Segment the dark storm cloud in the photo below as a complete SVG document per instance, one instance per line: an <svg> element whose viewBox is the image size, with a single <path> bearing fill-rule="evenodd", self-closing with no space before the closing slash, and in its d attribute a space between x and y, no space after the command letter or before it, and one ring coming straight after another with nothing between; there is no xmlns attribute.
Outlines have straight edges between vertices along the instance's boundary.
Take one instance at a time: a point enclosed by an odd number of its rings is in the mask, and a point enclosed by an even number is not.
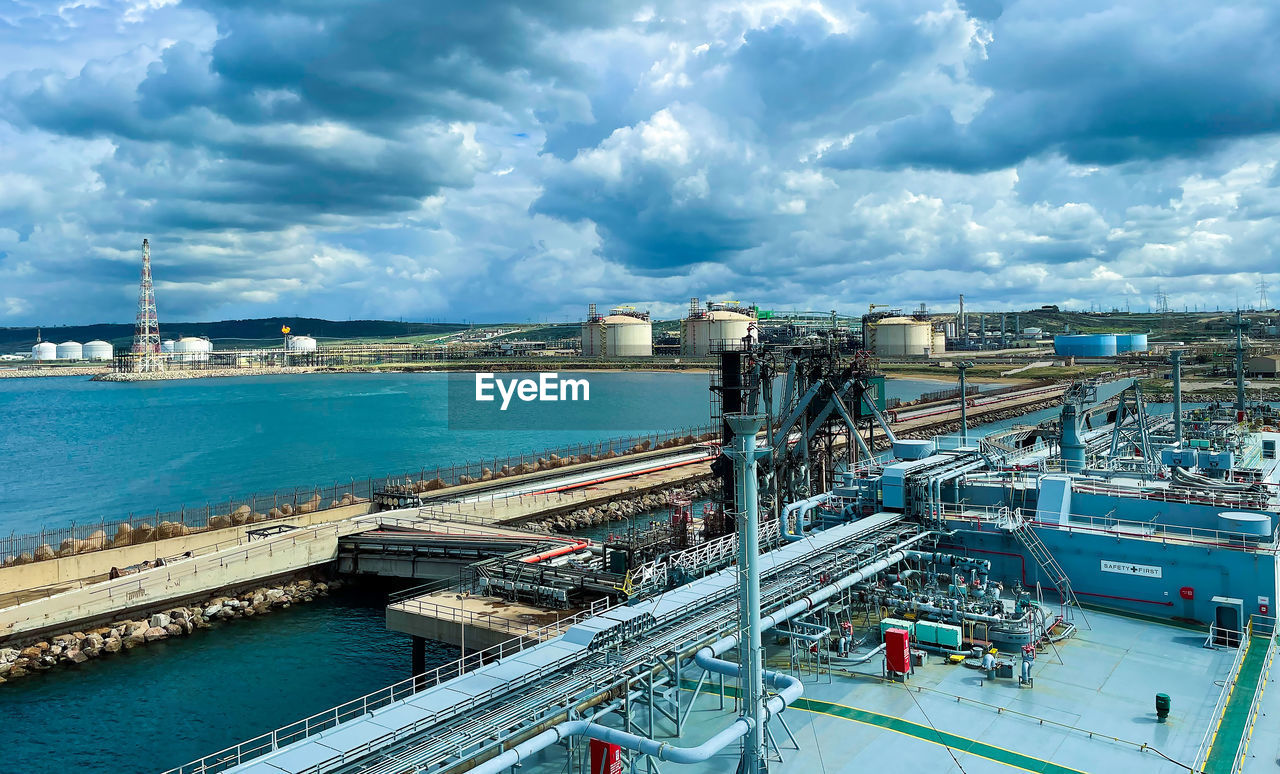
<svg viewBox="0 0 1280 774"><path fill-rule="evenodd" d="M1232 139L1280 132L1280 47L1265 42L1280 39L1280 5L1269 1L1228 4L1081 3L1073 2L1024 2L1013 5L991 23L992 42L987 46L987 58L971 66L973 84L991 90L990 97L971 121L961 121L941 104L891 120L826 156L826 163L841 168L921 166L973 171L1008 167L1043 152L1057 152L1080 164L1105 164L1201 153Z"/></svg>
<svg viewBox="0 0 1280 774"><path fill-rule="evenodd" d="M18 125L75 137L112 139L122 148L102 173L112 183L165 203L155 218L157 225L196 229L281 228L334 215L357 217L413 210L423 198L447 188L467 187L490 160L451 121L510 120L577 81L578 73L553 41L557 31L616 22L617 11L603 3L478 4L346 3L197 3L217 21L218 38L209 51L183 41L169 47L141 73L136 62L91 62L72 78L50 70L13 73L3 82L4 112Z"/></svg>

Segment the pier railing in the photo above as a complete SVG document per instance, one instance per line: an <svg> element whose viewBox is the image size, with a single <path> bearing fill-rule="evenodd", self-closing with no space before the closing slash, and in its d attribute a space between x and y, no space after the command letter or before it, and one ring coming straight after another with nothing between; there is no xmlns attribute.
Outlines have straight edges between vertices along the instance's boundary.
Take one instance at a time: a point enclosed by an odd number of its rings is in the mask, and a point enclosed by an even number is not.
<svg viewBox="0 0 1280 774"><path fill-rule="evenodd" d="M375 478L354 479L247 495L173 510L131 514L126 518L105 519L0 538L0 566L44 560L126 545L136 545L195 532L276 520L368 502L375 492L394 487L423 492L436 491L452 486L503 477L504 467L509 475L553 468L568 460L616 457L638 452L691 443L718 432L718 428L708 425L573 444L540 451L463 461L445 466L424 467Z"/></svg>
<svg viewBox="0 0 1280 774"><path fill-rule="evenodd" d="M386 707L455 678L482 665L519 652L540 642L547 637L558 635L573 624L604 612L609 608L606 604L596 603L590 608L525 634L519 635L487 649L466 653L459 659L256 737L171 770L164 774L213 774L228 770L293 743L333 728L342 723ZM406 737L443 720L442 712L438 711L417 722L410 728L388 733ZM520 686L515 682L508 682L474 698L472 703L476 705ZM520 678L519 683L532 682L542 676L535 672ZM561 662L554 662L543 668L549 670L560 668Z"/></svg>

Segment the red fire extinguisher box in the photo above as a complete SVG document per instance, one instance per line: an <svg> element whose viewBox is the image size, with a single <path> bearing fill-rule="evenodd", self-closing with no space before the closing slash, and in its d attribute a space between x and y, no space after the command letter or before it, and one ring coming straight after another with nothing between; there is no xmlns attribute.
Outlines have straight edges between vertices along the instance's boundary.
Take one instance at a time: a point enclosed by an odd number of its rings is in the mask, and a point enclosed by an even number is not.
<svg viewBox="0 0 1280 774"><path fill-rule="evenodd" d="M906 674L911 671L909 634L906 629L891 628L884 631L885 651L885 656L888 669L893 672L900 674Z"/></svg>
<svg viewBox="0 0 1280 774"><path fill-rule="evenodd" d="M589 746L591 774L622 774L621 749L619 745L605 742L600 740L592 739Z"/></svg>

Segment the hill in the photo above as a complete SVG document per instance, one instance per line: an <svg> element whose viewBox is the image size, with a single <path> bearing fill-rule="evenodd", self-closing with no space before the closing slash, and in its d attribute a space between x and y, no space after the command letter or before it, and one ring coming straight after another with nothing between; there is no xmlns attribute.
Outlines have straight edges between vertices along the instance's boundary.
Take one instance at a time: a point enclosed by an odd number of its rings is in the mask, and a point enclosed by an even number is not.
<svg viewBox="0 0 1280 774"><path fill-rule="evenodd" d="M430 338L465 329L466 325L450 323L426 323L377 320L333 321L315 318L272 318L203 322L187 322L161 323L161 336L166 339L181 336L204 336L212 340L219 349L260 346L278 343L282 338L281 327L289 324L294 334L309 335L321 339L362 339L385 340L411 338ZM91 325L42 327L40 333L43 340L57 342L72 340L82 343L97 339L109 341L118 348L131 345L134 325L104 323ZM29 351L36 341L37 329L33 327L0 327L0 351Z"/></svg>

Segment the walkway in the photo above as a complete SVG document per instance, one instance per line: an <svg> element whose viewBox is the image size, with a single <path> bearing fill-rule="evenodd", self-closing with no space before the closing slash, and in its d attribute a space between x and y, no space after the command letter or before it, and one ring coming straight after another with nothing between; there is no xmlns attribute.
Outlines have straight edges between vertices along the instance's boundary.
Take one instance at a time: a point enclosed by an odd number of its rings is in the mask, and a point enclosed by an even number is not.
<svg viewBox="0 0 1280 774"><path fill-rule="evenodd" d="M1269 637L1251 636L1240 669L1228 700L1203 769L1204 774L1233 774L1236 755L1243 737L1250 723L1254 699L1260 686L1260 679L1270 644Z"/></svg>

